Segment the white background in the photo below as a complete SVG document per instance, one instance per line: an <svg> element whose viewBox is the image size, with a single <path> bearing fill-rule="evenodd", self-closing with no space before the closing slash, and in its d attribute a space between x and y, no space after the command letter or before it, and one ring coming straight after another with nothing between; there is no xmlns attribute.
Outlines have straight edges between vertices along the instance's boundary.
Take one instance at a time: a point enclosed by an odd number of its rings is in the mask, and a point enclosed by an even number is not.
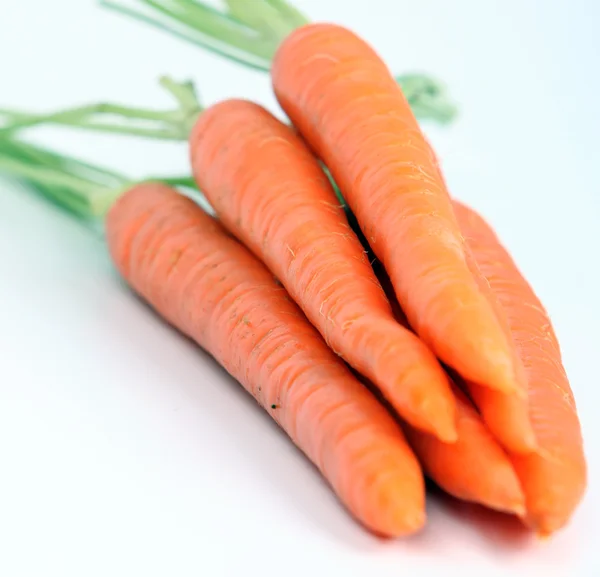
<svg viewBox="0 0 600 577"><path fill-rule="evenodd" d="M352 27L373 43L396 72L423 70L443 78L460 104L462 116L450 129L427 128L443 163L453 194L480 209L494 224L553 315L580 410L590 467L590 490L569 527L547 542L539 542L505 519L435 496L428 501L429 525L421 535L401 542L381 542L369 536L347 516L318 475L244 392L202 353L160 322L121 285L112 270L101 238L13 183L0 182L0 574L7 577L169 576L308 575L383 576L458 575L599 576L600 512L597 482L600 465L599 372L595 362L599 356L600 220L598 73L600 5L593 0L369 0L296 0L313 19L334 20ZM154 83L160 73L196 80L206 104L226 96L248 96L274 107L267 76L226 63L184 43L99 9L92 0L2 0L0 7L0 107L51 108L105 99L148 106L169 104ZM137 175L187 170L185 145L153 144L47 129L39 134L43 141Z"/></svg>

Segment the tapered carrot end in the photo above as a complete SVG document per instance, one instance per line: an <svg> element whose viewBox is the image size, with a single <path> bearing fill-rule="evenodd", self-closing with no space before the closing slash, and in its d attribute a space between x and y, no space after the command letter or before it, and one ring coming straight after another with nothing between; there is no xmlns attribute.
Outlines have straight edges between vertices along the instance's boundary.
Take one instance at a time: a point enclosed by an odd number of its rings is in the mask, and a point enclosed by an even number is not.
<svg viewBox="0 0 600 577"><path fill-rule="evenodd" d="M491 343L487 346L484 344L478 343L471 346L472 353L470 358L463 358L459 361L448 363L455 368L462 377L481 386L503 394L514 395L520 398L527 398L526 384L515 359L507 350Z"/></svg>
<svg viewBox="0 0 600 577"><path fill-rule="evenodd" d="M534 516L529 513L522 519L527 526L534 530L536 537L541 540L546 540L550 538L556 533L564 528L568 523L570 521L571 515L565 514L550 514Z"/></svg>
<svg viewBox="0 0 600 577"><path fill-rule="evenodd" d="M525 505L522 501L518 501L510 504L506 507L505 512L512 514L522 519L526 516L526 509Z"/></svg>
<svg viewBox="0 0 600 577"><path fill-rule="evenodd" d="M482 499L482 502L491 508L504 513L515 515L523 520L527 515L525 497L519 482L512 468L507 466L503 471L497 470L494 490L490 492L486 499Z"/></svg>
<svg viewBox="0 0 600 577"><path fill-rule="evenodd" d="M536 537L542 540L546 540L566 525L568 519L563 516L547 515L539 516L535 518L532 516L527 514L523 516L523 522L529 527L534 530Z"/></svg>
<svg viewBox="0 0 600 577"><path fill-rule="evenodd" d="M527 391L517 376L513 362L511 358L503 354L498 353L491 358L489 366L494 368L486 377L485 372L479 380L479 384L488 387L505 394L513 395L522 399L527 397Z"/></svg>
<svg viewBox="0 0 600 577"><path fill-rule="evenodd" d="M513 448L513 452L518 454L529 455L527 454L537 453L541 450L538 443L534 432L532 428L524 430L521 437L522 443L521 447L517 447Z"/></svg>
<svg viewBox="0 0 600 577"><path fill-rule="evenodd" d="M387 475L380 478L376 486L371 487L369 500L363 504L363 512L360 516L369 528L378 535L390 538L397 538L411 535L421 530L426 522L424 480L418 462L414 459L415 469L408 476L406 469L398 474Z"/></svg>
<svg viewBox="0 0 600 577"><path fill-rule="evenodd" d="M446 422L438 421L435 425L433 432L435 436L443 442L449 444L455 443L458 439L458 434L454 418L449 417L444 421Z"/></svg>
<svg viewBox="0 0 600 577"><path fill-rule="evenodd" d="M449 423L435 423L435 425L432 425L430 433L434 435L438 439L444 443L449 444L454 444L458 439L458 434L456 428L453 423L447 422Z"/></svg>
<svg viewBox="0 0 600 577"><path fill-rule="evenodd" d="M527 399L521 399L514 395L508 395L468 382L466 385L472 399L479 410L488 429L503 448L515 455L525 455L534 453L539 450L537 439L531 421L529 413L529 403Z"/></svg>
<svg viewBox="0 0 600 577"><path fill-rule="evenodd" d="M426 523L426 514L424 510L407 511L406 507L399 507L396 511L390 510L390 514L387 526L382 527L381 534L390 537L398 538L412 535L422 530Z"/></svg>
<svg viewBox="0 0 600 577"><path fill-rule="evenodd" d="M426 522L426 515L425 511L419 510L420 511L415 511L412 515L404 517L403 521L404 531L404 535L413 534L421 530L425 526Z"/></svg>
<svg viewBox="0 0 600 577"><path fill-rule="evenodd" d="M454 398L429 394L414 405L414 413L410 415L403 413L409 423L415 427L434 436L444 443L453 443L457 441L458 435L456 424L456 410Z"/></svg>

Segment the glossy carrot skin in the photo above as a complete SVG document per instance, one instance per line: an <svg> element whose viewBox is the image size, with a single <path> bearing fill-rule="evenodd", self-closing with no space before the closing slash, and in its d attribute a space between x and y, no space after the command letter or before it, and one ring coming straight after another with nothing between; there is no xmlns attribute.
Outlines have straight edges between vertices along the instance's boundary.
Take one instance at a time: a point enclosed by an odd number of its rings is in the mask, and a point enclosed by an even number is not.
<svg viewBox="0 0 600 577"><path fill-rule="evenodd" d="M388 301L376 278L361 244L352 230L329 182L314 156L294 132L259 105L244 100L228 100L211 107L200 116L191 138L191 156L195 178L223 224L265 263L320 332L330 347L356 369L374 382L399 413L414 426L432 432L448 442L455 439L454 400L446 374L434 355L418 337L395 321Z"/></svg>
<svg viewBox="0 0 600 577"><path fill-rule="evenodd" d="M330 351L320 336L265 267L217 223L190 200L163 185L145 184L126 192L112 208L107 219L107 238L113 260L121 274L140 295L169 322L204 348L254 396L321 471L346 506L367 527L380 535L397 536L414 532L424 524L424 484L419 464L394 420L368 391L353 377L343 362Z"/></svg>
<svg viewBox="0 0 600 577"><path fill-rule="evenodd" d="M297 29L281 45L275 57L272 69L273 86L279 103L311 147L330 169L372 248L390 274L396 293L412 327L439 357L463 376L481 385L507 392L519 391L508 344L492 309L478 288L466 264L463 240L437 162L416 121L405 98L384 63L368 45L346 29L331 24L313 24Z"/></svg>
<svg viewBox="0 0 600 577"><path fill-rule="evenodd" d="M539 299L491 228L479 214L455 200L454 207L463 233L474 254L480 269L507 315L509 325L525 368L528 385L529 415L539 448L536 453L529 455L513 455L511 458L525 492L528 523L542 534L550 534L565 525L583 496L587 480L587 467L575 401L563 366L558 342L550 320ZM510 413L514 399L508 396L504 398L504 411Z"/></svg>

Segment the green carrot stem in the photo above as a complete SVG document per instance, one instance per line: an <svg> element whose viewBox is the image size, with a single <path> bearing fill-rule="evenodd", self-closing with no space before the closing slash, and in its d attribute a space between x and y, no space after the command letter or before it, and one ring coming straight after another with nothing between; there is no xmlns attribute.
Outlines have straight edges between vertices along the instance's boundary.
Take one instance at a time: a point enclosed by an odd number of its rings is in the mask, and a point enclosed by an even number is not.
<svg viewBox="0 0 600 577"><path fill-rule="evenodd" d="M81 191L81 196L92 196L103 190L100 186L93 184L88 181L73 174L59 172L47 167L38 166L25 162L21 162L12 158L0 156L0 171L12 174L40 184L47 184Z"/></svg>
<svg viewBox="0 0 600 577"><path fill-rule="evenodd" d="M12 116L15 120L4 127L0 128L0 135L19 130L42 123L50 122L51 123L63 123L68 124L72 122L76 122L89 115L94 113L101 105L96 105L79 107L55 112L48 115L42 115L30 114L20 111L2 110L4 115Z"/></svg>
<svg viewBox="0 0 600 577"><path fill-rule="evenodd" d="M63 123L63 125L80 128L92 131L141 137L160 140L181 141L186 139L186 133L180 130L166 129L156 129L105 123L92 121L84 121L80 122L75 122Z"/></svg>
<svg viewBox="0 0 600 577"><path fill-rule="evenodd" d="M128 181L124 176L114 171L92 165L68 156L62 155L20 140L0 138L0 157L7 156L25 162L60 170L64 172L77 174L86 179L107 186L119 186Z"/></svg>
<svg viewBox="0 0 600 577"><path fill-rule="evenodd" d="M186 141L202 109L193 82L178 83L167 77L162 77L160 81L161 86L171 94L178 104L178 108L170 111L158 111L107 103L89 105L47 114L38 114L5 110L0 112L16 120L0 129L0 136L12 134L20 130L42 124L56 124L93 131L172 141ZM443 85L429 76L418 74L397 76L397 81L401 87L416 117L421 121L431 120L443 124L452 121L456 115L456 108L449 98ZM140 126L139 121L152 121L156 126Z"/></svg>
<svg viewBox="0 0 600 577"><path fill-rule="evenodd" d="M0 140L0 175L11 176L26 183L39 193L83 219L92 219L102 218L117 198L126 190L140 182L162 182L171 186L182 187L195 195L199 192L192 176L186 175L147 177L136 181L104 168L90 164L70 156L62 154L19 140L3 137Z"/></svg>
<svg viewBox="0 0 600 577"><path fill-rule="evenodd" d="M181 130L148 128L133 126L127 126L119 124L114 124L86 119L77 120L73 119L58 118L51 116L37 116L34 121L28 122L23 125L10 125L0 130L0 133L13 133L26 128L41 124L53 124L84 129L97 132L135 136L160 140L169 140L178 141L185 140L187 133Z"/></svg>
<svg viewBox="0 0 600 577"><path fill-rule="evenodd" d="M69 123L71 121L77 121L88 116L103 114L117 115L133 119L164 121L171 113L167 112L157 111L135 108L109 103L99 103L56 112L47 115L39 114L31 114L24 111L1 109L0 114L5 115L15 120L0 130L13 130L22 128L43 122Z"/></svg>
<svg viewBox="0 0 600 577"><path fill-rule="evenodd" d="M160 15L160 19L151 17L139 10L132 10L116 0L102 0L100 4L128 16L147 22L221 55L253 68L269 71L272 58L281 42L296 28L310 21L286 0L222 0L225 9L217 11L200 0L136 0L140 4ZM457 111L443 86L436 80L421 74L407 74L396 77L419 120L431 120L441 123L449 123L455 116ZM185 30L181 35L172 28L175 23L178 31Z"/></svg>
<svg viewBox="0 0 600 577"><path fill-rule="evenodd" d="M192 176L181 176L167 177L161 176L159 177L149 177L144 180L149 181L158 181L168 185L175 186L179 187L179 186L193 189L197 189L197 184Z"/></svg>
<svg viewBox="0 0 600 577"><path fill-rule="evenodd" d="M286 37L298 25L294 22L290 23L286 15L279 8L266 0L256 0L250 4L245 0L223 0L229 15L243 23L260 34L271 46L271 51L273 54L282 39Z"/></svg>
<svg viewBox="0 0 600 577"><path fill-rule="evenodd" d="M291 28L296 28L309 23L309 19L291 4L285 0L264 0L277 10L281 16L286 20Z"/></svg>
<svg viewBox="0 0 600 577"><path fill-rule="evenodd" d="M150 16L140 9L133 9L116 0L101 0L100 5L155 27L243 64L261 70L269 70L271 60L282 40L297 27L308 22L300 12L283 0L224 0L225 10L220 11L199 0L138 0L138 3L153 11L155 15Z"/></svg>
<svg viewBox="0 0 600 577"><path fill-rule="evenodd" d="M132 9L117 2L109 0L100 0L100 4L104 7L115 12L133 19L167 33L173 36L202 48L207 49L230 60L257 70L266 71L270 70L270 59L257 57L211 37L196 30L177 20L160 17L152 17L145 14L141 11Z"/></svg>
<svg viewBox="0 0 600 577"><path fill-rule="evenodd" d="M422 118L431 119L441 123L447 123L454 119L457 113L457 108L450 99L444 85L431 77L423 74L404 74L396 77L396 80L401 87L417 118Z"/></svg>
<svg viewBox="0 0 600 577"><path fill-rule="evenodd" d="M8 123L0 128L0 136L12 134L20 130L42 124L54 124L84 128L89 130L132 135L149 138L185 141L201 109L193 82L177 82L168 77L162 77L159 83L173 97L177 104L177 109L160 111L109 103L100 103L77 107L47 114L38 114L2 109L0 114L8 118Z"/></svg>
<svg viewBox="0 0 600 577"><path fill-rule="evenodd" d="M243 54L249 54L256 58L269 61L273 53L273 41L267 41L261 34L223 13L202 2L186 0L138 0L138 3L153 11L159 16L153 17L146 16L143 11L128 8L120 1L102 0L101 5L162 28L167 31L187 29L187 33L182 33L189 39L199 44L225 52L231 51Z"/></svg>

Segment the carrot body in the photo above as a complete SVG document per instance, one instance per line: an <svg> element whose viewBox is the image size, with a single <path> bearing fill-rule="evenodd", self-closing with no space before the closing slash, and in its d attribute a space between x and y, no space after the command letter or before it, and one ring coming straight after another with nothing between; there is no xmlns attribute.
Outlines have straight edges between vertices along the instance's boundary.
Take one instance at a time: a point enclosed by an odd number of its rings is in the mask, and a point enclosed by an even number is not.
<svg viewBox="0 0 600 577"><path fill-rule="evenodd" d="M426 474L448 493L460 499L477 503L503 512L512 513L522 516L525 512L525 500L518 477L509 458L483 423L476 410L460 390L456 387L455 391L457 402L457 429L458 439L455 443L449 444L409 427L405 428L407 438L420 461Z"/></svg>
<svg viewBox="0 0 600 577"><path fill-rule="evenodd" d="M448 441L455 439L454 400L447 376L435 356L418 337L395 321L388 301L373 271L358 239L352 230L329 182L312 153L294 132L257 104L241 100L229 100L218 104L205 111L198 120L191 139L192 165L197 182L225 226L262 260L285 287L332 348L357 370L374 382L402 417L414 426L431 432Z"/></svg>
<svg viewBox="0 0 600 577"><path fill-rule="evenodd" d="M388 271L400 302L413 328L441 359L465 377L484 386L507 392L520 391L508 343L492 309L480 291L467 266L464 245L438 165L403 95L386 66L369 46L348 30L330 24L313 24L296 29L281 45L275 57L272 69L273 84L278 101L310 146L329 168L373 250Z"/></svg>
<svg viewBox="0 0 600 577"><path fill-rule="evenodd" d="M520 357L524 364L528 385L529 415L539 448L538 452L528 455L513 455L512 460L525 492L528 522L542 534L550 534L565 525L585 492L587 470L580 427L574 398L563 366L558 342L549 318L540 301L490 227L483 218L466 206L454 201L455 211L464 235L473 252L479 267L504 310ZM500 409L507 414L513 409L514 398L506 395L501 401L506 405Z"/></svg>
<svg viewBox="0 0 600 577"><path fill-rule="evenodd" d="M537 448L535 436L529 417L529 405L527 396L519 397L481 386L468 380L464 385L480 412L485 423L494 436L505 449L518 453L530 453ZM518 382L526 386L526 379L525 370L521 359L518 354L506 315L488 281L482 273L470 248L467 246L466 252L468 265L482 293L486 298L495 312L507 340L511 345L510 350L513 365L517 373Z"/></svg>
<svg viewBox="0 0 600 577"><path fill-rule="evenodd" d="M128 191L112 208L107 219L107 234L110 251L117 268L134 289L168 321L204 348L255 397L322 472L346 506L359 520L376 533L393 536L414 532L424 524L424 485L420 467L395 421L368 391L353 377L343 362L330 351L320 336L263 265L195 204L167 187L147 184Z"/></svg>
<svg viewBox="0 0 600 577"><path fill-rule="evenodd" d="M500 511L512 513L522 516L525 509L523 492L513 466L508 457L469 400L459 388L453 385L453 393L456 399L457 415L457 439L453 444L446 443L408 425L404 427L406 435L426 474L448 493L460 499L477 503ZM380 263L376 263L374 268L384 290L388 296L395 316L399 322L406 325L407 320L394 294L390 279ZM488 392L515 400L515 404L520 404L517 397L485 389Z"/></svg>

